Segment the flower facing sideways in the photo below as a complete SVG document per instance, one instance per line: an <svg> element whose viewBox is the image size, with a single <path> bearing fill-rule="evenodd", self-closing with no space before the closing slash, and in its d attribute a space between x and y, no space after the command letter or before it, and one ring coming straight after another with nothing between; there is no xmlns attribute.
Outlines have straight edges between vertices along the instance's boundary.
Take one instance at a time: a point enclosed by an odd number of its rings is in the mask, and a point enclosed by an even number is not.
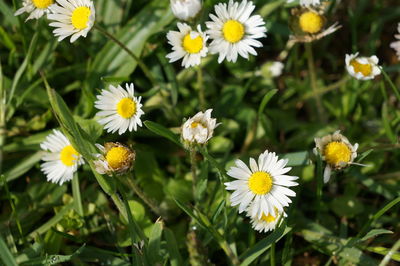
<svg viewBox="0 0 400 266"><path fill-rule="evenodd" d="M218 125L215 118L211 118L212 109L209 109L204 112L198 112L194 117L190 118L183 124L182 129L182 138L186 146L189 146L193 144L204 144L208 142L208 141L213 135L214 130Z"/></svg>
<svg viewBox="0 0 400 266"><path fill-rule="evenodd" d="M17 10L14 15L16 16L20 15L24 13L30 13L30 14L26 20L26 21L32 19L38 19L44 15L50 13L52 8L56 5L54 5L54 0L23 0L22 5L23 3L23 7Z"/></svg>
<svg viewBox="0 0 400 266"><path fill-rule="evenodd" d="M118 174L123 174L129 171L133 165L135 158L135 152L128 147L119 143L108 142L103 146L99 144L96 144L96 147L100 150L101 154L96 154L97 159L98 160L94 161L96 171L100 174L105 174L109 175Z"/></svg>
<svg viewBox="0 0 400 266"><path fill-rule="evenodd" d="M260 232L260 233L265 232L272 231L283 222L283 217L287 216L285 212L279 212L277 208L274 207L274 212L267 215L263 214L262 214L261 218L255 217L251 217L250 213L247 213L247 216L250 216L253 229ZM280 224L277 223L280 221Z"/></svg>
<svg viewBox="0 0 400 266"><path fill-rule="evenodd" d="M346 55L345 61L346 65L346 68L349 74L357 79L362 80L370 80L375 78L375 76L380 75L381 71L378 65L379 60L375 55L370 57L358 57L358 53L354 54Z"/></svg>
<svg viewBox="0 0 400 266"><path fill-rule="evenodd" d="M202 7L201 0L170 0L170 4L172 11L176 18L186 21L191 19L195 17L198 14Z"/></svg>

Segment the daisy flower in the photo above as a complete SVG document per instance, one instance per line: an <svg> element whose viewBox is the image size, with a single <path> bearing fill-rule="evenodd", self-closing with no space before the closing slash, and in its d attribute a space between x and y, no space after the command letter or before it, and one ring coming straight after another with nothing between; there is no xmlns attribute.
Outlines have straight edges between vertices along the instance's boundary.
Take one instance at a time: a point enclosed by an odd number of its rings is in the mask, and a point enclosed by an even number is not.
<svg viewBox="0 0 400 266"><path fill-rule="evenodd" d="M235 206L239 205L239 214L247 209L251 217L257 217L259 220L264 215L274 214L274 208L278 209L279 212L283 212L283 207L287 207L291 201L288 197L293 197L297 194L287 187L296 186L299 184L293 181L299 178L296 176L285 175L291 170L291 167L285 167L288 162L288 159L279 159L275 154L267 150L258 157L258 164L254 158L250 158L250 169L242 160L236 160L235 165L228 170L227 174L237 180L225 183L226 190L234 190L230 198L231 206Z"/></svg>
<svg viewBox="0 0 400 266"><path fill-rule="evenodd" d="M191 19L195 17L199 12L201 10L202 6L201 0L170 0L170 4L172 11L176 18L186 21Z"/></svg>
<svg viewBox="0 0 400 266"><path fill-rule="evenodd" d="M340 170L352 164L357 155L358 144L352 145L346 137L340 134L340 130L333 133L335 134L330 134L321 138L315 138L315 142L316 146L314 149L314 154L321 154L322 158L327 164L324 171L324 182L326 183L329 181L332 169L335 170Z"/></svg>
<svg viewBox="0 0 400 266"><path fill-rule="evenodd" d="M58 5L52 8L52 13L48 15L48 19L55 21L49 24L51 26L56 28L53 32L56 37L58 37L58 41L60 41L67 37L71 36L70 41L71 43L78 39L81 36L86 37L91 28L93 27L95 19L95 10L93 2L90 0L56 0Z"/></svg>
<svg viewBox="0 0 400 266"><path fill-rule="evenodd" d="M198 112L194 117L190 118L183 124L182 129L182 138L188 145L197 143L200 144L205 144L213 135L214 129L220 124L216 124L216 119L211 117L212 109L209 109L204 112Z"/></svg>
<svg viewBox="0 0 400 266"><path fill-rule="evenodd" d="M78 166L84 164L83 158L73 147L70 143L68 139L58 130L53 130L53 133L52 133L46 137L45 141L40 144L41 149L45 150L46 154L42 158L43 161L45 161L41 166L41 170L45 173L49 182L55 183L61 185L65 182L69 181L73 178L73 174L77 171Z"/></svg>
<svg viewBox="0 0 400 266"><path fill-rule="evenodd" d="M250 216L251 221L253 229L260 232L260 233L265 232L272 231L278 226L278 222L279 220L281 224L283 220L281 217L287 217L286 213L284 212L279 212L279 210L278 209L274 207L274 212L272 215L271 213L267 215L263 214L262 214L261 218L255 217L251 217L250 213L247 213L247 216Z"/></svg>
<svg viewBox="0 0 400 266"><path fill-rule="evenodd" d="M240 2L234 2L230 0L228 4L224 3L220 3L214 7L216 15L210 14L211 21L205 22L208 29L207 32L212 40L209 49L212 54L219 54L218 61L220 63L226 58L228 62L236 62L237 60L238 54L247 59L249 58L249 54L257 55L257 53L253 47L263 47L262 42L255 40L266 36L267 29L261 16L257 15L250 16L256 6L250 1L244 0Z"/></svg>
<svg viewBox="0 0 400 266"><path fill-rule="evenodd" d="M119 143L108 142L103 146L97 143L96 146L102 154L97 154L94 156L98 159L94 161L96 171L100 174L106 174L111 176L113 173L120 174L125 173L131 169L136 156L135 152L126 146Z"/></svg>
<svg viewBox="0 0 400 266"><path fill-rule="evenodd" d="M355 54L349 54L351 55L346 54L345 60L346 66L346 68L349 74L359 80L370 80L375 78L375 76L380 75L381 71L379 67L378 66L379 59L375 55L370 57L358 57L359 52Z"/></svg>
<svg viewBox="0 0 400 266"><path fill-rule="evenodd" d="M100 110L96 115L102 117L98 122L103 125L107 132L115 133L117 130L120 135L127 131L137 130L137 126L143 126L140 118L144 113L141 108L142 106L141 102L141 97L134 97L134 83L130 84L126 84L126 90L120 86L116 87L110 85L108 90L102 90L100 95L97 96L97 100L95 103L95 107Z"/></svg>
<svg viewBox="0 0 400 266"><path fill-rule="evenodd" d="M201 58L206 56L208 52L207 44L208 36L202 32L200 25L197 26L197 31L192 31L192 28L188 25L184 23L177 23L178 31L168 31L167 36L168 42L172 47L173 52L169 53L166 57L168 58L170 63L177 61L183 58L181 65L186 68L193 66L199 65L201 61Z"/></svg>
<svg viewBox="0 0 400 266"><path fill-rule="evenodd" d="M395 38L399 40L399 41L393 42L390 44L390 47L394 49L396 52L398 59L400 60L400 24L399 22L397 30L399 34L394 35Z"/></svg>
<svg viewBox="0 0 400 266"><path fill-rule="evenodd" d="M48 14L55 5L53 0L23 0L23 7L17 10L14 15L16 16L20 15L24 13L30 13L30 14L26 20L27 21L31 19L38 19L44 15L44 14Z"/></svg>

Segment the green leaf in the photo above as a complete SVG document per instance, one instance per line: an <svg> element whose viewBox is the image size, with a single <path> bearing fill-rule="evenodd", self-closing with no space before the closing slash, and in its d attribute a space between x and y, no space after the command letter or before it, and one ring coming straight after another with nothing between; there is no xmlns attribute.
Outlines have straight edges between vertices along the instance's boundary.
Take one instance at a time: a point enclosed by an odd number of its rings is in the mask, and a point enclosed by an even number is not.
<svg viewBox="0 0 400 266"><path fill-rule="evenodd" d="M179 137L170 130L159 124L151 121L145 121L144 124L149 130L158 135L168 139L176 144L181 147L182 147L182 145L179 140Z"/></svg>
<svg viewBox="0 0 400 266"><path fill-rule="evenodd" d="M393 232L389 230L383 229L373 229L367 233L362 239L361 237L361 241L365 241L369 239L370 238L383 234L393 234Z"/></svg>
<svg viewBox="0 0 400 266"><path fill-rule="evenodd" d="M353 217L363 212L364 208L364 207L361 201L351 196L341 196L334 198L332 202L331 203L332 210L340 217L346 216L347 217Z"/></svg>
<svg viewBox="0 0 400 266"><path fill-rule="evenodd" d="M382 122L387 136L390 140L392 143L396 143L397 139L397 138L391 127L390 122L390 121L387 104L385 101L382 106Z"/></svg>
<svg viewBox="0 0 400 266"><path fill-rule="evenodd" d="M72 258L79 255L84 249L86 244L82 246L72 254L70 255L52 255L38 258L30 260L26 262L19 264L22 265L56 265L65 262L71 261Z"/></svg>
<svg viewBox="0 0 400 266"><path fill-rule="evenodd" d="M289 160L287 165L285 165L289 167L298 166L305 166L310 164L309 153L306 151L302 151L304 152L297 152L284 154L282 157L282 159L287 159Z"/></svg>
<svg viewBox="0 0 400 266"><path fill-rule="evenodd" d="M170 262L171 266L178 266L183 265L182 260L182 258L179 252L179 249L174 234L170 229L166 228L164 228L164 236L166 240L167 244L167 248Z"/></svg>
<svg viewBox="0 0 400 266"><path fill-rule="evenodd" d="M147 254L150 259L150 262L154 265L156 265L161 260L160 251L161 238L163 229L163 223L161 220L157 220L153 226L152 231L150 235L147 251L149 253Z"/></svg>
<svg viewBox="0 0 400 266"><path fill-rule="evenodd" d="M270 100L278 91L277 89L272 89L274 90L269 91L263 98L259 107L258 112L258 116L261 116L264 111L265 108L267 104Z"/></svg>
<svg viewBox="0 0 400 266"><path fill-rule="evenodd" d="M7 246L2 237L0 235L0 257L3 262L6 266L14 266L18 265L15 260L13 256Z"/></svg>
<svg viewBox="0 0 400 266"><path fill-rule="evenodd" d="M18 163L4 174L7 181L8 182L18 178L19 177L23 175L31 169L35 164L39 162L44 154L44 152L43 151L39 151L37 152ZM2 184L1 182L0 187L3 186L3 182Z"/></svg>

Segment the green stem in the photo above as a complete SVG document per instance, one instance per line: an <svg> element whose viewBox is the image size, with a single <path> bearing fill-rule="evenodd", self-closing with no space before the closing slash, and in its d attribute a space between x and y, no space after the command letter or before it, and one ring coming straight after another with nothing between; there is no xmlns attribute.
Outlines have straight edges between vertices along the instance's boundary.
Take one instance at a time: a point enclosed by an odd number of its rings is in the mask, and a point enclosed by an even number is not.
<svg viewBox="0 0 400 266"><path fill-rule="evenodd" d="M5 142L6 136L6 119L5 121L6 114L5 116L6 110L6 92L3 86L3 78L1 60L0 63L0 173L3 173L2 169L3 159L3 150Z"/></svg>
<svg viewBox="0 0 400 266"><path fill-rule="evenodd" d="M124 219L128 221L128 217L127 212L124 206L124 205L119 197L116 193L114 193L110 195L114 203L117 207L117 208L123 217Z"/></svg>
<svg viewBox="0 0 400 266"><path fill-rule="evenodd" d="M92 27L96 29L99 31L99 32L112 41L122 48L125 51L134 59L145 75L150 81L154 87L158 84L156 80L153 76L151 72L148 68L138 56L137 56L126 46L115 37L111 34L107 32L107 31L96 24Z"/></svg>
<svg viewBox="0 0 400 266"><path fill-rule="evenodd" d="M271 245L270 252L270 258L271 266L275 266L276 265L275 258L275 243L274 241Z"/></svg>
<svg viewBox="0 0 400 266"><path fill-rule="evenodd" d="M191 147L190 150L190 160L191 166L192 182L192 186L193 198L195 199L197 179L196 169L197 171L196 162L196 152L194 147Z"/></svg>
<svg viewBox="0 0 400 266"><path fill-rule="evenodd" d="M317 155L316 172L317 185L316 198L317 198L316 205L317 203L316 210L316 221L319 222L320 213L321 209L322 194L323 182L323 174L322 159L320 154Z"/></svg>
<svg viewBox="0 0 400 266"><path fill-rule="evenodd" d="M400 94L397 87L395 85L389 76L383 68L384 67L380 67L381 70L385 78L392 88L398 100L399 102L400 100Z"/></svg>
<svg viewBox="0 0 400 266"><path fill-rule="evenodd" d="M205 109L205 96L203 80L203 74L202 67L199 65L197 68L197 76L198 82L199 98L200 108L203 112Z"/></svg>
<svg viewBox="0 0 400 266"><path fill-rule="evenodd" d="M80 189L78 173L76 171L72 180L72 190L75 208L78 213L81 217L84 217L84 213L82 203Z"/></svg>

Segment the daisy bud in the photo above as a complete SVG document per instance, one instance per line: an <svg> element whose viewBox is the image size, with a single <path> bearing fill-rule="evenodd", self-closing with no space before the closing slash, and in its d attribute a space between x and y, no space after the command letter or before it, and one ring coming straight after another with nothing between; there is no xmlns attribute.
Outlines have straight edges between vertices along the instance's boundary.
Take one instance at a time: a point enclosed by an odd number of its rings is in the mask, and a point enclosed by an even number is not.
<svg viewBox="0 0 400 266"><path fill-rule="evenodd" d="M359 53L347 55L347 53L345 60L346 64L346 68L349 74L359 80L370 80L375 78L375 76L380 75L381 71L379 67L378 66L379 59L375 55L370 57L358 57Z"/></svg>
<svg viewBox="0 0 400 266"><path fill-rule="evenodd" d="M180 19L181 20L187 21L193 18L198 14L202 7L202 5L201 0L170 0L170 3L172 11L176 18Z"/></svg>
<svg viewBox="0 0 400 266"><path fill-rule="evenodd" d="M209 109L204 112L198 112L194 117L190 118L183 124L182 129L182 138L186 146L189 146L193 144L206 144L213 135L214 129L220 124L216 124L216 119L211 117L212 109Z"/></svg>
<svg viewBox="0 0 400 266"><path fill-rule="evenodd" d="M97 148L101 151L101 154L94 155L99 159L94 162L96 170L99 174L106 174L111 176L114 174L123 174L129 171L132 167L136 156L135 152L128 147L119 143L109 142L103 146L99 144L96 144Z"/></svg>
<svg viewBox="0 0 400 266"><path fill-rule="evenodd" d="M276 61L269 65L268 70L268 71L272 77L279 77L282 73L283 67L284 69L284 64L282 62Z"/></svg>

